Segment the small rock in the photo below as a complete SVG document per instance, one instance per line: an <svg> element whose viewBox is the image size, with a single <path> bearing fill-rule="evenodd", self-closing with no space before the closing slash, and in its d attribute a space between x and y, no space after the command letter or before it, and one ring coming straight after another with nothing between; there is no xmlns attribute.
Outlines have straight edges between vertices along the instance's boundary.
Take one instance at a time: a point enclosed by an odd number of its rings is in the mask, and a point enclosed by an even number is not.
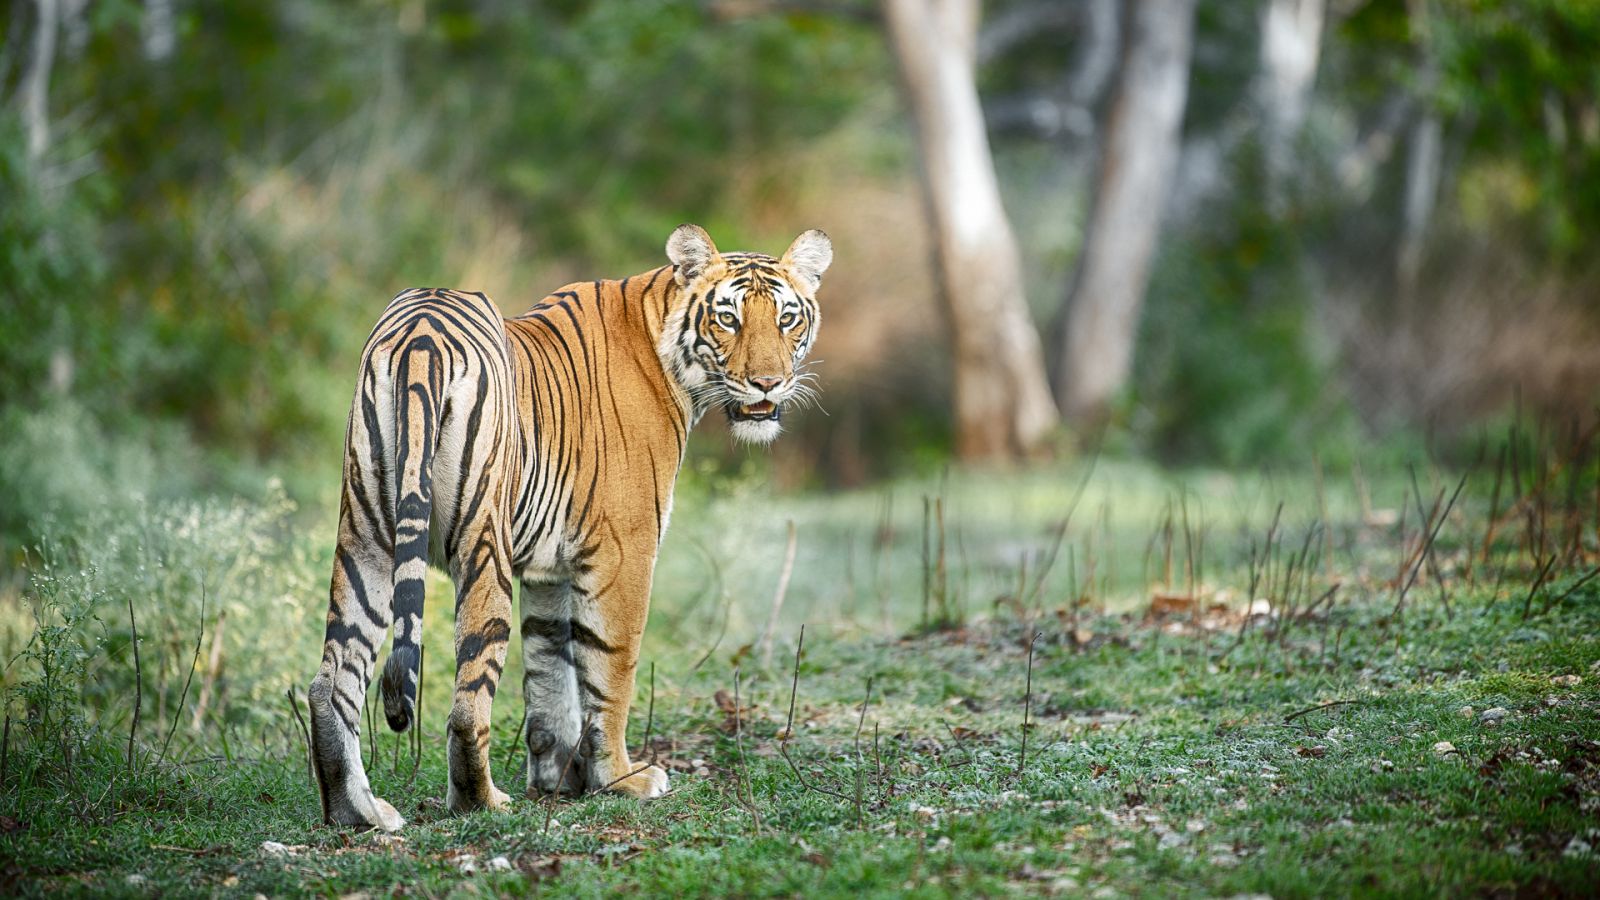
<svg viewBox="0 0 1600 900"><path fill-rule="evenodd" d="M1505 846L1504 851L1506 854L1514 856L1521 856L1524 851L1521 845L1517 843L1513 843Z"/></svg>
<svg viewBox="0 0 1600 900"><path fill-rule="evenodd" d="M126 886L133 889L139 889L148 886L148 880L145 876L135 873L127 876L124 881Z"/></svg>
<svg viewBox="0 0 1600 900"><path fill-rule="evenodd" d="M1187 834L1174 831L1166 831L1161 837L1158 844L1161 849L1171 849L1188 844L1190 839Z"/></svg>
<svg viewBox="0 0 1600 900"><path fill-rule="evenodd" d="M504 872L512 870L512 865L506 856L500 855L492 858L488 861L487 866L490 871L499 872Z"/></svg>
<svg viewBox="0 0 1600 900"><path fill-rule="evenodd" d="M1573 687L1581 684L1583 680L1581 676L1570 674L1555 676L1551 680L1554 685L1565 687Z"/></svg>
<svg viewBox="0 0 1600 900"><path fill-rule="evenodd" d="M1464 718L1472 718L1476 713L1472 706L1462 706L1458 712Z"/></svg>
<svg viewBox="0 0 1600 900"><path fill-rule="evenodd" d="M1433 751L1438 754L1446 755L1458 752L1456 748L1450 741L1440 741L1433 745Z"/></svg>
<svg viewBox="0 0 1600 900"><path fill-rule="evenodd" d="M1186 821L1185 830L1191 834L1203 832L1208 827L1208 823L1201 819L1196 818Z"/></svg>
<svg viewBox="0 0 1600 900"><path fill-rule="evenodd" d="M1509 711L1503 707L1493 707L1482 712L1478 717L1478 721L1480 725L1491 726L1497 725L1509 715Z"/></svg>
<svg viewBox="0 0 1600 900"><path fill-rule="evenodd" d="M910 811L918 820L925 823L933 821L938 813L931 807L913 804Z"/></svg>
<svg viewBox="0 0 1600 900"><path fill-rule="evenodd" d="M1563 851L1563 857L1578 858L1590 857L1594 855L1594 850L1592 845L1581 837L1575 835L1568 843Z"/></svg>
<svg viewBox="0 0 1600 900"><path fill-rule="evenodd" d="M478 870L478 864L475 855L469 854L463 854L456 858L455 862L458 869L463 875L474 875Z"/></svg>
<svg viewBox="0 0 1600 900"><path fill-rule="evenodd" d="M286 845L279 842L268 840L261 844L259 849L262 854L268 856L281 858L291 856L291 849Z"/></svg>
<svg viewBox="0 0 1600 900"><path fill-rule="evenodd" d="M1074 878L1067 876L1062 876L1051 881L1049 886L1052 891L1058 893L1075 892L1079 889L1079 884Z"/></svg>
<svg viewBox="0 0 1600 900"><path fill-rule="evenodd" d="M1329 827L1343 829L1349 829L1353 828L1355 823L1347 817L1341 817L1333 822Z"/></svg>

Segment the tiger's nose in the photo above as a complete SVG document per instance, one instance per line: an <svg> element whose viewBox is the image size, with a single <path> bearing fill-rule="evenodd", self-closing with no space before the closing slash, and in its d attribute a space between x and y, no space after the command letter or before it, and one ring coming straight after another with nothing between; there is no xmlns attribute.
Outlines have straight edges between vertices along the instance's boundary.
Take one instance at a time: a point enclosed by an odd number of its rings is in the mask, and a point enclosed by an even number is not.
<svg viewBox="0 0 1600 900"><path fill-rule="evenodd" d="M749 383L756 388L766 393L776 390L782 383L782 378L778 377L753 377L748 379Z"/></svg>

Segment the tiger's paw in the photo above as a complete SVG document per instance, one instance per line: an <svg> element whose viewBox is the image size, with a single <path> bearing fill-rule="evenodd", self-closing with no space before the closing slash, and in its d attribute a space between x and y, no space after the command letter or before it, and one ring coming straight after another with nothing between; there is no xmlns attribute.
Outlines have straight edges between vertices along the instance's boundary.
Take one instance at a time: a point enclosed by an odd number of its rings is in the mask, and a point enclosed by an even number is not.
<svg viewBox="0 0 1600 900"><path fill-rule="evenodd" d="M491 782L486 793L477 797L471 797L453 790L448 791L447 808L452 815L463 815L481 810L498 811L506 810L510 803L510 796L496 787Z"/></svg>
<svg viewBox="0 0 1600 900"><path fill-rule="evenodd" d="M526 790L527 796L535 798L552 794L575 796L583 793L589 765L588 760L572 749L550 744L531 752Z"/></svg>
<svg viewBox="0 0 1600 900"><path fill-rule="evenodd" d="M349 802L331 806L327 817L329 824L366 829L378 829L388 832L396 832L404 826L405 820L390 803L368 793L365 797Z"/></svg>
<svg viewBox="0 0 1600 900"><path fill-rule="evenodd" d="M650 765L625 777L605 789L628 795L640 800L655 799L668 793L670 789L669 777L665 770L655 765Z"/></svg>

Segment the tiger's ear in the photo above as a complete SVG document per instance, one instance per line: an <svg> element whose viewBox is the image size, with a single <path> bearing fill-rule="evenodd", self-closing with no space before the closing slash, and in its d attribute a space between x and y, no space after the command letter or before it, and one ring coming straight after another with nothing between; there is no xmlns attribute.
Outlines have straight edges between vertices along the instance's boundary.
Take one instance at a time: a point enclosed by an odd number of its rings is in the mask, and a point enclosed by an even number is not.
<svg viewBox="0 0 1600 900"><path fill-rule="evenodd" d="M833 252L830 238L820 229L811 229L799 235L784 254L783 260L809 282L809 286L814 290L820 285L822 276L830 266L833 256Z"/></svg>
<svg viewBox="0 0 1600 900"><path fill-rule="evenodd" d="M719 254L708 232L696 225L686 223L678 226L669 237L666 244L666 255L675 267L674 278L679 286L686 286L701 274L709 263Z"/></svg>

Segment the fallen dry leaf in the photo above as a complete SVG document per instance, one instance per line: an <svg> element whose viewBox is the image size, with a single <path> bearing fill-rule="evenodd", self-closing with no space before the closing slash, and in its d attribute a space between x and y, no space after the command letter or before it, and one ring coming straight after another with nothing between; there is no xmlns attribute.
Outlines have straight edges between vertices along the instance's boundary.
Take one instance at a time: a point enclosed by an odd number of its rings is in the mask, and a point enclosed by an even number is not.
<svg viewBox="0 0 1600 900"><path fill-rule="evenodd" d="M1149 612L1149 616L1153 618L1185 614L1193 610L1195 606L1195 600L1191 595L1158 592L1153 594Z"/></svg>

